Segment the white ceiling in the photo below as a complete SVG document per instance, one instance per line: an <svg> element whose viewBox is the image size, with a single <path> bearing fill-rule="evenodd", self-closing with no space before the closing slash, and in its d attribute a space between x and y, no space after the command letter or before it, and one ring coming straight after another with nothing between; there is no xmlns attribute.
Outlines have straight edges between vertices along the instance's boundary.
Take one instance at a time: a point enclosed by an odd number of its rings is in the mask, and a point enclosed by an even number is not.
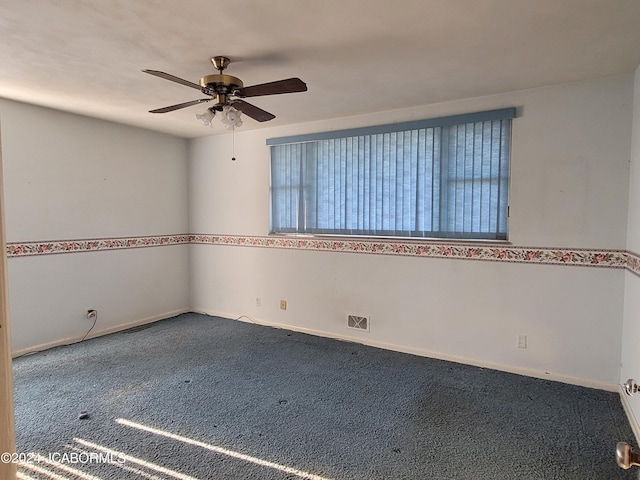
<svg viewBox="0 0 640 480"><path fill-rule="evenodd" d="M241 78L246 86L296 76L307 82L309 92L247 99L254 104L277 115L275 120L262 125L245 116L242 130L382 111L530 88L634 71L640 63L640 0L237 0L230 2L210 0L3 0L0 4L0 96L161 131L185 137L197 137L225 131L217 119L213 130L202 127L194 115L207 109L203 104L167 114L149 114L148 110L204 97L193 89L142 73L141 69L157 69L197 83L206 74L215 73L208 58L226 54L233 61L226 73Z"/></svg>

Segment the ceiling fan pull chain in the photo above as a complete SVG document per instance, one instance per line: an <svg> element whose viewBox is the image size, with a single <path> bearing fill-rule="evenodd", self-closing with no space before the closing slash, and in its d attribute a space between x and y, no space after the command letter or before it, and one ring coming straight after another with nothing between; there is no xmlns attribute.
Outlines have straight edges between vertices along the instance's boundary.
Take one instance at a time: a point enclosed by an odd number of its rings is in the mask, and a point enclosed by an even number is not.
<svg viewBox="0 0 640 480"><path fill-rule="evenodd" d="M234 161L236 161L235 152L235 126L233 126L232 129L232 156L231 160Z"/></svg>

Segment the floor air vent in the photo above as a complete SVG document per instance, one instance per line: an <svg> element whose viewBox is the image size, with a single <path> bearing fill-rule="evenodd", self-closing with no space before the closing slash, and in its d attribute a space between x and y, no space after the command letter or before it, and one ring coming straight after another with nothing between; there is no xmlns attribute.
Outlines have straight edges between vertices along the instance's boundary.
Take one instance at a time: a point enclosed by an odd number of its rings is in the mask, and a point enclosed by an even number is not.
<svg viewBox="0 0 640 480"><path fill-rule="evenodd" d="M355 315L352 314L347 316L347 324L348 328L354 329L358 330L369 331L369 316Z"/></svg>
<svg viewBox="0 0 640 480"><path fill-rule="evenodd" d="M148 329L154 326L152 323L147 323L149 324L145 324L133 327L122 331L121 333L128 334L135 333L144 330Z"/></svg>

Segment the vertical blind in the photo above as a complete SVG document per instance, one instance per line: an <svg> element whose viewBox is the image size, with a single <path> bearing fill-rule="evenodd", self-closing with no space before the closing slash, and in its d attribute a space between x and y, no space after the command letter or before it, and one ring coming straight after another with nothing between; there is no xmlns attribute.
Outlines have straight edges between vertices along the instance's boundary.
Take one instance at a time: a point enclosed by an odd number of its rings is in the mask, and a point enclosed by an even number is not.
<svg viewBox="0 0 640 480"><path fill-rule="evenodd" d="M268 140L271 150L271 233L289 233L480 239L507 239L507 219L511 120L515 115L515 108L396 124Z"/></svg>

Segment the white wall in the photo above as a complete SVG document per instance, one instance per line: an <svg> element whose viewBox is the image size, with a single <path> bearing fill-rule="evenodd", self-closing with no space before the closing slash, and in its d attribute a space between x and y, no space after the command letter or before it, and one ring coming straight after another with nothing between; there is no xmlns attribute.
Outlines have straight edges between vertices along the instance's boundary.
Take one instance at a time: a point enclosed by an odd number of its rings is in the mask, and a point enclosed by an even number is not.
<svg viewBox="0 0 640 480"><path fill-rule="evenodd" d="M624 319L622 351L622 364L620 376L621 384L631 377L640 382L640 276L628 271L625 276ZM637 256L640 255L640 68L636 71L635 80L635 90L633 106L632 140L630 169L628 226L627 249ZM636 396L628 399L632 407L636 421L634 427L638 427L637 421L640 420L640 398Z"/></svg>
<svg viewBox="0 0 640 480"><path fill-rule="evenodd" d="M81 337L90 325L83 315L88 308L99 309L98 333L190 309L234 317L249 315L255 320L407 351L613 389L619 379L623 310L626 330L636 325L628 321L640 308L631 289L639 279L621 269L535 265L209 245L177 245L150 248L9 258L9 280L13 348L15 353ZM517 246L625 249L629 219L629 249L640 250L637 216L638 167L632 175L632 199L628 198L628 161L630 157L633 75L623 76L323 122L236 133L234 163L230 134L189 141L125 126L0 99L2 129L8 242L17 242L194 233L263 236L269 231L269 160L266 138L516 106L520 112L513 129L511 208L511 242ZM362 312L372 317L371 333L346 330L345 314ZM516 335L528 335L528 349L516 349ZM638 158L637 122L634 127L634 163ZM281 298L289 300L286 312L277 308Z"/></svg>
<svg viewBox="0 0 640 480"><path fill-rule="evenodd" d="M191 255L191 306L197 310L233 317L248 315L260 322L288 325L292 328L430 355L527 373L613 389L618 381L621 347L624 271L620 269L534 265L382 256L211 245L193 245ZM231 161L231 139L230 135L192 140L190 158L190 232L206 234L267 235L269 226L269 159L266 138L516 106L521 114L513 123L511 210L511 241L517 246L624 249L626 245L628 170L634 76L626 75L592 81L458 101L407 110L235 134L236 163ZM371 333L352 332L344 326L347 313L365 313L371 315ZM515 348L517 334L528 334L529 347L525 350ZM288 300L288 311L278 309L280 298Z"/></svg>
<svg viewBox="0 0 640 480"><path fill-rule="evenodd" d="M0 99L5 192L7 242L23 242L53 240L72 240L177 234L188 233L187 178L187 140L132 127ZM8 258L13 352L18 353L52 344L80 339L92 324L85 317L86 309L97 308L100 315L94 332L101 332L186 310L189 306L188 245L173 245L160 247Z"/></svg>

